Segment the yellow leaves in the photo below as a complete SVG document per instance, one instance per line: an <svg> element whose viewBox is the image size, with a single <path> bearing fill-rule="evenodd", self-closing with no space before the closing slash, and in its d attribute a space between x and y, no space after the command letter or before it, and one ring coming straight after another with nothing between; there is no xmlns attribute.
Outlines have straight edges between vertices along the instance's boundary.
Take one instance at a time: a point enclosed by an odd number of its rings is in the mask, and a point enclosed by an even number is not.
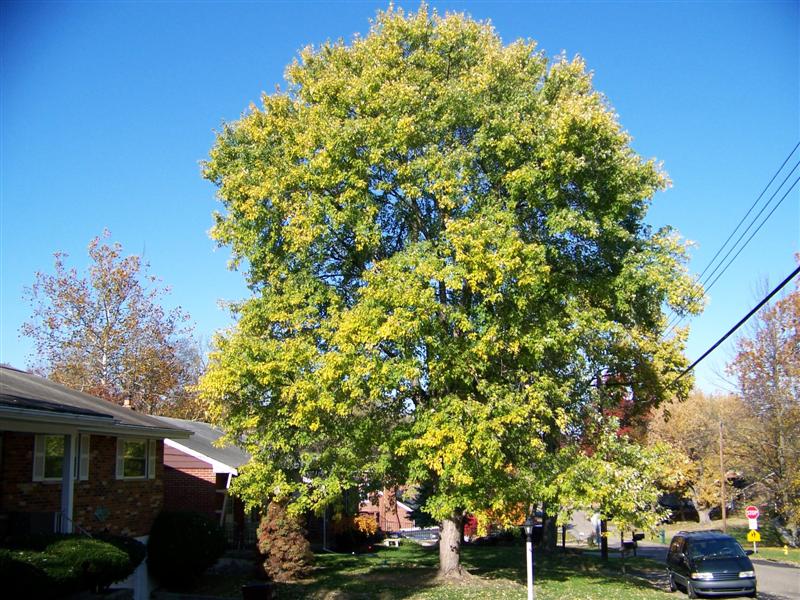
<svg viewBox="0 0 800 600"><path fill-rule="evenodd" d="M203 386L217 416L236 432L252 431L252 449L278 465L254 469L246 485L262 493L298 494L299 502L317 506L352 483L410 476L422 480L438 474L439 490L430 509L441 517L465 506L512 514L522 497L557 498L560 476L574 466L573 496L615 498L613 484L636 488L635 465L624 464L615 480L615 464L597 459L576 464L576 455L552 450L574 440L599 397L585 386L597 373L616 370L637 379L633 393L647 401L661 393L663 375L681 361L681 338L662 343L655 328L664 301L687 301L688 286L681 278L671 287L682 258L674 240L649 238L641 224L647 199L663 180L654 165L636 157L603 96L594 91L582 60L560 60L548 71L546 57L523 41L505 48L490 27L453 14L441 18L423 9L409 16L393 9L380 15L368 37L307 49L288 70L289 92L265 96L262 110L253 110L221 135L204 173L218 185L226 211L213 234L247 262L254 295L240 306L238 327L221 341ZM286 464L312 479L303 485L286 483ZM596 491L581 487L596 475L603 478Z"/></svg>

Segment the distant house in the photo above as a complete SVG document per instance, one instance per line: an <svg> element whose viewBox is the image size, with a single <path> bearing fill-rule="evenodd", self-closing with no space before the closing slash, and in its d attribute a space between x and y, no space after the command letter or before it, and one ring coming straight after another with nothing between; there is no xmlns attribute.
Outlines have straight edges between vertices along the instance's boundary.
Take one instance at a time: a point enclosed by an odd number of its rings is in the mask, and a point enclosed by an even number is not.
<svg viewBox="0 0 800 600"><path fill-rule="evenodd" d="M415 529L415 524L411 514L413 510L409 505L398 499L395 492L391 490L385 490L373 495L360 503L359 514L369 516L375 519L380 530L387 533Z"/></svg>
<svg viewBox="0 0 800 600"><path fill-rule="evenodd" d="M170 418L160 417L167 425L192 432L191 438L164 439L164 458L165 508L171 510L188 510L205 513L217 520L224 529L230 543L238 546L254 542L255 520L244 509L241 501L228 493L233 478L238 475L238 469L249 461L250 456L238 447L230 445L222 447L215 445L224 432L206 423Z"/></svg>
<svg viewBox="0 0 800 600"><path fill-rule="evenodd" d="M103 531L134 536L146 535L164 503L164 439L182 440L190 437L190 431L96 397L74 390L21 370L0 365L0 533Z"/></svg>

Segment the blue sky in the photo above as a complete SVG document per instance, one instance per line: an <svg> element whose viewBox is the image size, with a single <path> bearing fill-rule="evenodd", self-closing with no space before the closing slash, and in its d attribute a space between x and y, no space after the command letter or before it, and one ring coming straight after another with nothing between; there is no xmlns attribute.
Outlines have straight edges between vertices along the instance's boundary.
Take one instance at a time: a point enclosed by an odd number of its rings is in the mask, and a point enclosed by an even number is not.
<svg viewBox="0 0 800 600"><path fill-rule="evenodd" d="M85 266L87 242L107 227L129 253L144 254L154 273L173 289L169 300L192 314L198 334L206 338L231 321L218 302L246 296L242 275L225 270L228 255L207 237L216 203L213 186L201 178L199 164L214 142L214 131L283 81L283 69L304 45L366 32L369 20L385 2L4 2L0 20L0 361L23 367L32 346L17 333L31 309L22 301L22 288L33 281L34 271L52 269L52 252L69 252L71 265ZM702 270L800 137L800 19L797 1L761 2L431 2L434 9L466 11L478 19L490 19L506 43L520 37L535 39L547 54L582 55L595 73L595 86L607 95L641 155L662 160L674 186L657 197L647 220L656 227L669 223L697 245L692 252L692 271ZM694 321L687 355L696 358L754 304L765 280L775 284L792 270L800 232L799 187L794 190L713 290L706 312ZM717 376L731 355L731 345L725 345L697 368L698 383L708 391L725 384ZM417 3L397 2L415 10Z"/></svg>

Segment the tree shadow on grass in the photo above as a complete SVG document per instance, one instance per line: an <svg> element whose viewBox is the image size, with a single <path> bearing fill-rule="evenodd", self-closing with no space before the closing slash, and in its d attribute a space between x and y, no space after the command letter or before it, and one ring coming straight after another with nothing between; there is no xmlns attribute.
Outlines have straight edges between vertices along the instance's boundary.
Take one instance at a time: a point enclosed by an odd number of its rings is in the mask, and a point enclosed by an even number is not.
<svg viewBox="0 0 800 600"><path fill-rule="evenodd" d="M292 583L278 584L278 597L289 599L311 598L330 600L370 599L387 600L401 600L437 586L436 575L437 555L424 549L401 552L391 549L382 549L374 553L361 555L331 554L317 556L317 563L311 579Z"/></svg>
<svg viewBox="0 0 800 600"><path fill-rule="evenodd" d="M664 589L659 580L663 567L648 560L627 560L628 576L623 576L621 561L617 558L611 558L607 561L602 561L599 557L587 556L579 551L566 550L553 553L535 552L534 568L537 585L552 582L565 582L578 576L589 581L593 585L617 585L623 581L629 586L642 589L657 590ZM523 584L527 578L524 546L486 547L465 548L463 559L471 573L489 579L504 579Z"/></svg>
<svg viewBox="0 0 800 600"><path fill-rule="evenodd" d="M408 598L443 585L436 579L438 560L438 550L409 546L402 549L381 549L371 554L358 555L336 554L317 555L317 565L311 579L289 584L278 584L278 598L285 599L359 600L363 599L398 600ZM661 572L645 562L627 561L632 575L622 577L618 558L603 562L599 558L568 551L549 555L536 553L536 585L561 584L579 579L582 586L590 586L596 590L608 587L611 598L622 582L630 589L653 590L664 589L655 578L642 577L643 571ZM472 597L490 597L493 590L511 590L524 585L526 578L524 546L464 547L462 555L463 564L475 578L464 582Z"/></svg>

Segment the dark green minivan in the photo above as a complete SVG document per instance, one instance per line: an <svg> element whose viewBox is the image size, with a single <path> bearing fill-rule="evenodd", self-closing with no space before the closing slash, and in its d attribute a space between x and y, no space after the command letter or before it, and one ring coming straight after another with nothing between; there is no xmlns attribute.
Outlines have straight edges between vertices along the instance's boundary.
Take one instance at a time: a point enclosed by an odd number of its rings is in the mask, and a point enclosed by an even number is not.
<svg viewBox="0 0 800 600"><path fill-rule="evenodd" d="M719 531L697 531L695 532L680 532L672 538L667 558L667 570L669 579L670 591L675 591L678 585L685 589L689 598L697 598L701 595L716 596L729 596L742 595L757 598L755 571L748 554L734 538Z"/></svg>

